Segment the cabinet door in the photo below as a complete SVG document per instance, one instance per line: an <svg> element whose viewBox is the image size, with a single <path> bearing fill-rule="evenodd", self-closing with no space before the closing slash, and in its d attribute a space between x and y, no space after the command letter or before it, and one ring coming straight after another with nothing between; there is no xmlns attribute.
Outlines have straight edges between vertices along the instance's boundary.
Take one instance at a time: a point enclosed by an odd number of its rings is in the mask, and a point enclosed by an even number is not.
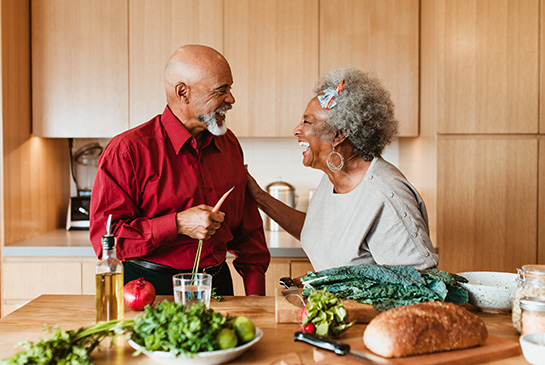
<svg viewBox="0 0 545 365"><path fill-rule="evenodd" d="M441 268L451 272L470 271L501 271L514 272L516 268L524 264L536 262L538 175L538 142L536 137L440 137L438 141L438 241Z"/></svg>
<svg viewBox="0 0 545 365"><path fill-rule="evenodd" d="M306 106L312 95L312 88L318 77L318 0L230 0L225 2L225 55L231 65L234 80L233 91L236 103L228 114L227 123L238 137L293 137L293 129L300 120Z"/></svg>
<svg viewBox="0 0 545 365"><path fill-rule="evenodd" d="M163 75L164 68L169 57L176 49L185 44L202 44L210 46L223 53L223 0L130 0L129 14L130 68L130 127L134 127L147 121L163 111L166 105L166 100Z"/></svg>
<svg viewBox="0 0 545 365"><path fill-rule="evenodd" d="M362 70L376 75L390 92L396 108L396 116L400 123L400 136L418 136L419 70L419 0L413 0L339 0L335 1L321 0L320 7L320 75L338 67L351 65Z"/></svg>
<svg viewBox="0 0 545 365"><path fill-rule="evenodd" d="M81 263L82 281L82 294L89 294L96 295L96 290L95 273L97 262L98 264L98 259L94 258L83 258Z"/></svg>
<svg viewBox="0 0 545 365"><path fill-rule="evenodd" d="M81 294L82 279L80 258L52 257L45 258L39 257L4 257L2 264L2 316L4 316L13 310L42 294Z"/></svg>
<svg viewBox="0 0 545 365"><path fill-rule="evenodd" d="M545 136L539 136L539 180L542 184L539 184L539 200L538 198L539 205L538 218L539 226L537 248L537 263L545 266L545 183L543 183L545 180Z"/></svg>
<svg viewBox="0 0 545 365"><path fill-rule="evenodd" d="M31 6L32 84L33 124L33 135L45 137L111 137L127 129L128 125L128 15L127 0L32 0Z"/></svg>
<svg viewBox="0 0 545 365"><path fill-rule="evenodd" d="M308 259L306 260L295 260L291 262L291 277L293 278L297 277L306 276L308 272L309 271L314 272L314 269L312 265Z"/></svg>
<svg viewBox="0 0 545 365"><path fill-rule="evenodd" d="M500 1L492 0L438 0L431 3L435 8L434 16L437 56L435 73L437 78L436 91L438 133L536 133L538 129L538 90L539 74L538 70L539 32L539 0Z"/></svg>

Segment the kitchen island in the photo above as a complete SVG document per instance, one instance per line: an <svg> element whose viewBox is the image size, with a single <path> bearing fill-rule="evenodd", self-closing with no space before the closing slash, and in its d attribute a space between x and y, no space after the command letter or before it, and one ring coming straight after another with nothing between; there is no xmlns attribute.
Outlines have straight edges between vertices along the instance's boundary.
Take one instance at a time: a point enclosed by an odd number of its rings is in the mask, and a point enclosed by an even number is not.
<svg viewBox="0 0 545 365"><path fill-rule="evenodd" d="M43 324L57 325L66 330L92 325L95 317L94 306L94 295L42 295L0 320L0 360L9 357L19 351L13 346L21 341L48 337L43 328ZM263 338L240 357L230 363L237 364L267 365L278 364L290 354L299 353L304 364L314 364L313 354L314 348L309 345L293 341L293 333L299 329L297 324L275 324L275 308L274 297L253 297L226 297L220 302L212 301L211 306L214 310L235 315L245 315L251 318L257 326L265 332ZM96 364L155 364L143 354L133 358L133 350L123 339L118 346L93 351L93 358ZM474 312L484 320L491 335L518 342L518 334L512 327L510 314L493 314ZM365 326L358 324L349 329L341 339L348 342L360 340ZM521 354L513 357L492 362L494 364L528 364ZM141 313L126 309L125 318L132 318ZM166 299L172 299L172 297L157 297L156 303ZM294 357L290 357L289 364L298 364ZM468 309L474 311L474 308L467 305Z"/></svg>

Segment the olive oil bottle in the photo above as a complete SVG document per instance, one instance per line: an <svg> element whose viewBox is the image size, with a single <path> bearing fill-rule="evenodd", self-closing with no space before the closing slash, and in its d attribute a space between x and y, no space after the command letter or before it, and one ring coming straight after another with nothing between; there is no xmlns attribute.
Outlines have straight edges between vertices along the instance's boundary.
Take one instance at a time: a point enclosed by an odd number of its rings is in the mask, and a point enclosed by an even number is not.
<svg viewBox="0 0 545 365"><path fill-rule="evenodd" d="M124 318L124 308L123 289L124 285L123 266L116 256L116 238L111 232L111 222L112 216L110 215L108 219L106 234L102 238L102 258L98 263L96 267L96 321L102 321L119 320Z"/></svg>

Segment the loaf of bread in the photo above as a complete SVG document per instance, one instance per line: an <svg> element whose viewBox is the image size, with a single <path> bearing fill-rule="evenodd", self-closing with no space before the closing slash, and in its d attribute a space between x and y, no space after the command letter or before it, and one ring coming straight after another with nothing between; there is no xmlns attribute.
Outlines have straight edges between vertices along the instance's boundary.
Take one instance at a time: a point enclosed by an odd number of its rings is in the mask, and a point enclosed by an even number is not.
<svg viewBox="0 0 545 365"><path fill-rule="evenodd" d="M425 302L388 310L378 315L366 327L363 337L364 344L370 350L379 355L386 357L402 357L427 353L466 348L483 345L488 337L488 332L485 324L478 316L455 304L440 302Z"/></svg>

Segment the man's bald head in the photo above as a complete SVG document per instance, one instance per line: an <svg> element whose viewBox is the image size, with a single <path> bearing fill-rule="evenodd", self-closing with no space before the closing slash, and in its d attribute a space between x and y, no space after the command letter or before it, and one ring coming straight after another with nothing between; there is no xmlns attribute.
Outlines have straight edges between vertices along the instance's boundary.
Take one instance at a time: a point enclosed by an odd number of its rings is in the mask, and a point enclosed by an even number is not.
<svg viewBox="0 0 545 365"><path fill-rule="evenodd" d="M210 76L209 74L222 70L226 67L230 69L227 61L221 54L211 47L200 45L185 45L176 50L169 59L165 68L164 76L167 100L174 96L176 84L181 82L185 84L190 85L197 83Z"/></svg>

